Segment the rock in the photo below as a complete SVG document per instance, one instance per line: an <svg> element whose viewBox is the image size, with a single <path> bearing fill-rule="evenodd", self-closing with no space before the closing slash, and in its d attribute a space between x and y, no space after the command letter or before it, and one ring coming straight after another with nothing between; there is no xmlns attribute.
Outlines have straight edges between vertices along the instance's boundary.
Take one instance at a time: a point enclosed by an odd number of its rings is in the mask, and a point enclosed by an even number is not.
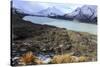
<svg viewBox="0 0 100 67"><path fill-rule="evenodd" d="M28 50L26 48L22 48L21 47L20 51L24 52Z"/></svg>
<svg viewBox="0 0 100 67"><path fill-rule="evenodd" d="M43 60L43 63L47 64L48 63L51 61L51 58L45 58L47 59Z"/></svg>
<svg viewBox="0 0 100 67"><path fill-rule="evenodd" d="M39 55L38 57L42 62L46 64L50 62L51 60L50 56L48 55L41 55L43 54Z"/></svg>
<svg viewBox="0 0 100 67"><path fill-rule="evenodd" d="M20 57L16 57L12 58L12 61L20 59L18 58Z"/></svg>
<svg viewBox="0 0 100 67"><path fill-rule="evenodd" d="M14 65L18 65L19 60L18 62L19 57L15 56L17 57L12 58L12 61L11 59L12 63L13 67Z"/></svg>

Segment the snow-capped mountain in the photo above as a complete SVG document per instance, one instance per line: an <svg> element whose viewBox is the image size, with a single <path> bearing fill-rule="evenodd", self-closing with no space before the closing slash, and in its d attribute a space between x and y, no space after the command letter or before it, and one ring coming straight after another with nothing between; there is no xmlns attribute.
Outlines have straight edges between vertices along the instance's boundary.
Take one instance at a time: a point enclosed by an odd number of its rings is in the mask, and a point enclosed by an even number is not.
<svg viewBox="0 0 100 67"><path fill-rule="evenodd" d="M40 11L36 14L43 16L55 16L60 15L64 15L64 13L60 10L53 6L54 7L49 7L46 9Z"/></svg>
<svg viewBox="0 0 100 67"><path fill-rule="evenodd" d="M63 15L66 17L64 18L76 19L80 21L87 22L95 22L93 23L97 22L97 6L91 5L85 5L80 8L78 8L74 11L70 13Z"/></svg>

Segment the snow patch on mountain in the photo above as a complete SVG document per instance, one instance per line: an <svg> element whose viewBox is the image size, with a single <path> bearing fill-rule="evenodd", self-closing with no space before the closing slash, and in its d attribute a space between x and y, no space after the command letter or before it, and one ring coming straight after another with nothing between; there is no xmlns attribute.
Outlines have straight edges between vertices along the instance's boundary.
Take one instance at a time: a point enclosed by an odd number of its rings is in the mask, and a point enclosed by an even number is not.
<svg viewBox="0 0 100 67"><path fill-rule="evenodd" d="M39 15L48 16L55 16L60 15L64 15L64 12L63 12L54 6L53 7L49 7L46 9L42 10L38 12Z"/></svg>

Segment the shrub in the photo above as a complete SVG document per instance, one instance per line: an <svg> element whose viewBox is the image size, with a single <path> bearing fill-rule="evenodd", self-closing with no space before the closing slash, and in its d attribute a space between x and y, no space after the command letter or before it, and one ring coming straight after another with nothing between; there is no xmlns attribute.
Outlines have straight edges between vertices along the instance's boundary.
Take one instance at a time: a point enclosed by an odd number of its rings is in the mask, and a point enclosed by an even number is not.
<svg viewBox="0 0 100 67"><path fill-rule="evenodd" d="M38 59L37 58L34 54L33 56L33 53L30 51L26 53L21 56L19 60L20 60L20 64L25 65L30 64L36 60L34 59Z"/></svg>

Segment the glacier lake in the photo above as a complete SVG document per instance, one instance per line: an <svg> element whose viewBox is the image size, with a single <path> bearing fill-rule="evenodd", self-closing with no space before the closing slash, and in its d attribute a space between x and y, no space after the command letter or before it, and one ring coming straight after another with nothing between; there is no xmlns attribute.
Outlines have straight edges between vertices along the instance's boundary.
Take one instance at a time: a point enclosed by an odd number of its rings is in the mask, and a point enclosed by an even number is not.
<svg viewBox="0 0 100 67"><path fill-rule="evenodd" d="M25 16L23 19L23 20L28 21L30 21L34 23L45 25L50 25L62 28L65 28L69 30L77 31L82 32L86 32L97 35L97 25L96 24L92 24L84 23L77 21L73 20L75 21L64 20L60 19L56 19L45 17L29 16Z"/></svg>

